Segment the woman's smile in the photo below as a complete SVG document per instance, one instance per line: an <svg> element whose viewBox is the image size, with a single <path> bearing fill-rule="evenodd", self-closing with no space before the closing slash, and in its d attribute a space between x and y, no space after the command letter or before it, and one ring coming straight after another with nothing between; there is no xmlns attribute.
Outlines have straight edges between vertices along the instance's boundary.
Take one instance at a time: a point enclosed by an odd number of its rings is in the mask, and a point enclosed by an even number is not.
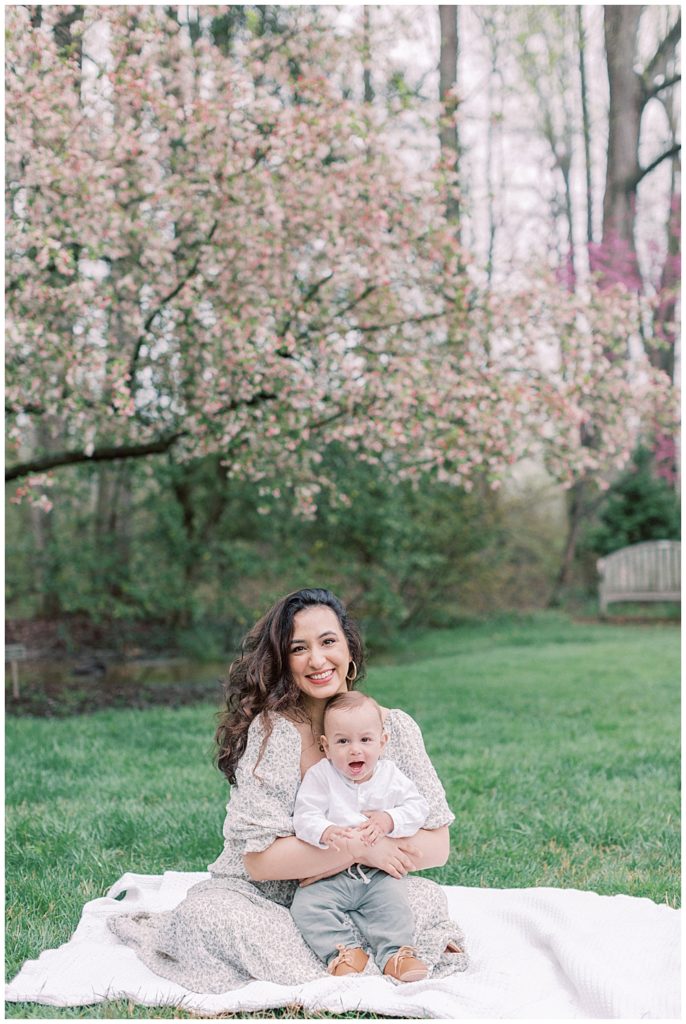
<svg viewBox="0 0 686 1024"><path fill-rule="evenodd" d="M332 668L321 672L309 674L308 678L313 682L317 684L324 684L329 682L334 673L334 669Z"/></svg>

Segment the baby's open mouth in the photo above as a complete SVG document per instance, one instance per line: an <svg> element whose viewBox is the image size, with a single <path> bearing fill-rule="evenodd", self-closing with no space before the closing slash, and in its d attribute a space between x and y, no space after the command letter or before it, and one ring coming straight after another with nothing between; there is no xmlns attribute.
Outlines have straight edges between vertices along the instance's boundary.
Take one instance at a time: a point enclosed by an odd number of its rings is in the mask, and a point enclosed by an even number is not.
<svg viewBox="0 0 686 1024"><path fill-rule="evenodd" d="M350 762L348 766L350 771L354 773L361 771L365 763L362 761L357 761L353 762Z"/></svg>

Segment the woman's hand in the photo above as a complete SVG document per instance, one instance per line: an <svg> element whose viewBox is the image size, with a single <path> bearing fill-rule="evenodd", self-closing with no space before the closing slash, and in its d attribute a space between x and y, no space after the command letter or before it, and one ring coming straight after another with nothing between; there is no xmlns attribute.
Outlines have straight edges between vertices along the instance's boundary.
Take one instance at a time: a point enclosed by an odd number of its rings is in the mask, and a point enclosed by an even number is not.
<svg viewBox="0 0 686 1024"><path fill-rule="evenodd" d="M362 837L353 830L353 835L343 841L349 856L349 863L359 863L369 867L376 867L396 878L402 878L409 872L417 869L420 859L419 850L410 839L391 839L387 837L380 838L371 846L366 843ZM332 870L306 877L300 880L300 885L304 887L323 878L332 876Z"/></svg>
<svg viewBox="0 0 686 1024"><path fill-rule="evenodd" d="M356 841L352 840L349 847L354 854L357 861L366 866L378 868L396 878L403 878L407 873L418 869L421 860L418 848L413 844L412 839L393 839L384 836L369 846L361 840L359 853L353 849Z"/></svg>

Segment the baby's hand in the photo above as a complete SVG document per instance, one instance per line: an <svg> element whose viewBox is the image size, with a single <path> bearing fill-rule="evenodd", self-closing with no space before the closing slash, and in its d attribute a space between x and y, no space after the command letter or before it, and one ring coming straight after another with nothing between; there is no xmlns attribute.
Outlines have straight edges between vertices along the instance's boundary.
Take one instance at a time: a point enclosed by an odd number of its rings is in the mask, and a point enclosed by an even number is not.
<svg viewBox="0 0 686 1024"><path fill-rule="evenodd" d="M327 827L322 834L320 838L320 843L328 847L332 847L340 852L341 848L337 843L341 840L348 838L353 834L353 829L349 827L341 827L333 825Z"/></svg>
<svg viewBox="0 0 686 1024"><path fill-rule="evenodd" d="M368 810L363 812L367 818L367 822L357 826L357 830L361 836L366 845L372 845L379 838L386 835L392 831L394 827L394 823L391 815L383 811Z"/></svg>

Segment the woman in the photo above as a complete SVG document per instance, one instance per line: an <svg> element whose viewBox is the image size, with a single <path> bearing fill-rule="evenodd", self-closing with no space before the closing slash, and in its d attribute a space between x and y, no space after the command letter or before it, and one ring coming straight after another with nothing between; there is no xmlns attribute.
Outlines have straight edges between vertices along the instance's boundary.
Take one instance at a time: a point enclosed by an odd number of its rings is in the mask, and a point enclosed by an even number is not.
<svg viewBox="0 0 686 1024"><path fill-rule="evenodd" d="M332 875L355 863L377 867L398 878L414 870L444 865L449 853L448 827L453 818L415 722L401 710L382 708L388 741L384 752L412 779L431 805L425 828L409 839L384 838L367 847L357 836L339 844L340 848L318 849L294 837L292 816L296 793L304 772L325 755L319 744L326 699L350 688L364 675L362 639L339 600L328 590L308 589L295 592L277 602L246 636L241 657L230 666L226 708L217 731L218 764L232 785L224 828L225 849L209 869L212 878L193 887L179 906L167 913L121 915L110 920L110 927L156 973L197 992L222 992L257 978L283 984L297 984L323 976L327 970L301 938L288 909L298 883ZM461 931L449 918L441 887L425 878L408 878L408 895L415 919L417 955L433 967L433 977L448 974L468 966Z"/></svg>

